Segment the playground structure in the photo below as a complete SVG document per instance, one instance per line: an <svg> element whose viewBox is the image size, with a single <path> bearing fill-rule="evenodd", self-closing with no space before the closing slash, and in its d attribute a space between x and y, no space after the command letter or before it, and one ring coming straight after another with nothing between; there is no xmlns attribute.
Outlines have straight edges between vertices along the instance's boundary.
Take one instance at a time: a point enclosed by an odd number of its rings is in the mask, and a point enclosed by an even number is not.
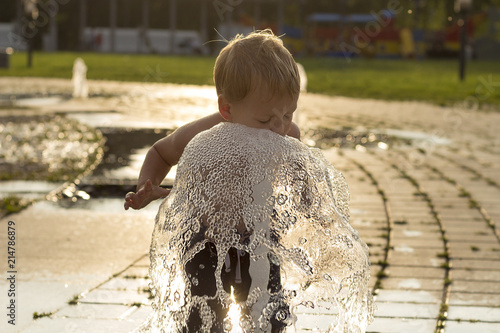
<svg viewBox="0 0 500 333"><path fill-rule="evenodd" d="M388 10L377 13L343 15L337 14L318 13L307 16L304 29L287 26L283 27L284 36L283 38L287 46L293 53L319 56L342 57L391 58L452 58L458 56L460 45L460 32L461 24L460 20L451 20L446 28L441 30L429 30L413 29L398 26L397 16ZM475 48L476 40L483 41L496 34L496 45L500 40L500 34L493 28L486 29L488 34L476 28L484 23L488 16L485 12L473 15L467 19L466 31L468 43L466 47L468 58L476 58L478 52ZM493 56L490 50L479 50L482 54L482 58Z"/></svg>
<svg viewBox="0 0 500 333"><path fill-rule="evenodd" d="M283 26L281 30L284 34L283 39L293 54L337 57L396 58L458 58L460 47L460 32L464 22L460 17L448 17L448 22L442 29L413 29L398 21L398 16L387 9L378 13L341 15L336 13L315 13L307 16L302 27ZM465 22L466 26L466 40L465 51L467 59L500 59L500 27L497 22L500 18L500 10L491 7L488 11L477 12L468 16Z"/></svg>

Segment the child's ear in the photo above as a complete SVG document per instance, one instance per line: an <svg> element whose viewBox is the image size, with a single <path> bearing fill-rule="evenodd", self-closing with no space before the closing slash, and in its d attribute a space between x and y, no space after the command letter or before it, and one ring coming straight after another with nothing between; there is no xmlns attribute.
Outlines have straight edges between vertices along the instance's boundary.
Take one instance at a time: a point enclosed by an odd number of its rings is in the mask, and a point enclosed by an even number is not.
<svg viewBox="0 0 500 333"><path fill-rule="evenodd" d="M230 104L225 97L221 94L218 98L218 102L219 112L223 118L227 121L230 121L232 117L231 112L231 106Z"/></svg>

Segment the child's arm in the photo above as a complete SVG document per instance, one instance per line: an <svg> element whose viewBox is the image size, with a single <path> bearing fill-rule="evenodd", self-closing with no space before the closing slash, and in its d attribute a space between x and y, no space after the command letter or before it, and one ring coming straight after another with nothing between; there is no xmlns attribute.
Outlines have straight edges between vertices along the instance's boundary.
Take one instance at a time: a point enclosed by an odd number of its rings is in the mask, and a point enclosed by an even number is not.
<svg viewBox="0 0 500 333"><path fill-rule="evenodd" d="M124 208L140 209L146 206L153 201L169 194L170 191L159 186L172 167L177 164L186 146L193 137L199 133L212 127L224 120L219 113L215 113L182 126L172 133L156 142L149 150L141 169L136 190L136 192L130 192L126 194Z"/></svg>

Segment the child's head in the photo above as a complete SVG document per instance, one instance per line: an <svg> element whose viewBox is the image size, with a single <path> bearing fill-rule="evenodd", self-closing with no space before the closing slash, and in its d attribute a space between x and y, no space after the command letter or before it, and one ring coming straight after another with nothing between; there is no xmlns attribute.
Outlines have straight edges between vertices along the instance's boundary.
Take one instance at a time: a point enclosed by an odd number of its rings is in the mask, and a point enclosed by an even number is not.
<svg viewBox="0 0 500 333"><path fill-rule="evenodd" d="M270 29L254 32L246 36L238 35L223 48L216 61L214 69L214 79L218 95L224 95L229 102L236 102L243 99L255 88L266 85L271 97L276 95L283 96L287 94L294 97L299 95L300 87L300 78L297 66L290 52L285 48L281 39L273 34Z"/></svg>
<svg viewBox="0 0 500 333"><path fill-rule="evenodd" d="M297 101L300 90L300 78L297 65L289 51L284 46L282 40L273 34L270 29L254 32L246 36L238 35L223 48L216 61L214 69L214 79L219 100L219 109L221 109L221 103L233 108L237 104L239 109L243 109L239 106L251 100L264 103L280 100L290 105ZM272 103L272 108L284 113L291 113L284 110L285 106L279 106L279 103Z"/></svg>

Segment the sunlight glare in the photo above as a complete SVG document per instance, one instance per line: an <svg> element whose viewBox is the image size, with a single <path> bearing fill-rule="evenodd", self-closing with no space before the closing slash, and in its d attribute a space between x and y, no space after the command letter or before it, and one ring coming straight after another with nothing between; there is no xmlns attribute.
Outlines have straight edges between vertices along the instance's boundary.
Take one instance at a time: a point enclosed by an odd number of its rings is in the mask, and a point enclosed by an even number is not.
<svg viewBox="0 0 500 333"><path fill-rule="evenodd" d="M231 329L230 333L243 333L243 332L239 324L241 314L240 313L240 306L236 303L234 295L234 289L232 285L231 288L231 294L230 298L232 302L229 308L229 310L227 316L230 320L231 324Z"/></svg>

